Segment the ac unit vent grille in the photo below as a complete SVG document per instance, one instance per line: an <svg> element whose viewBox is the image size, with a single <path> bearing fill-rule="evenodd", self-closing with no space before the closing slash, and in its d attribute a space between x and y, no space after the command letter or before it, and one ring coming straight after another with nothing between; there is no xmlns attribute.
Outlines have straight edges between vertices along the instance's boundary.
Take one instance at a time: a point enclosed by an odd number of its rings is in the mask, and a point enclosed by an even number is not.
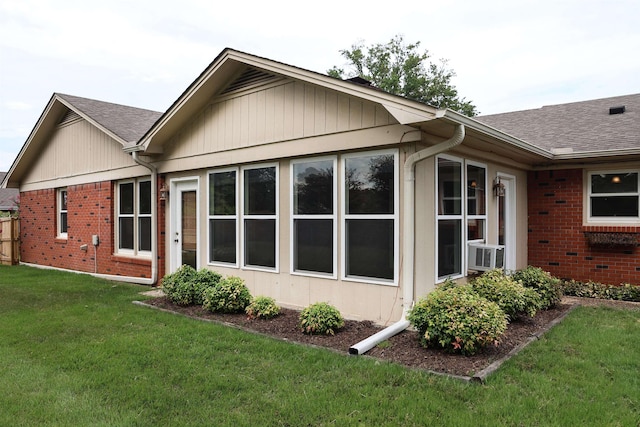
<svg viewBox="0 0 640 427"><path fill-rule="evenodd" d="M485 271L497 268L504 268L504 245L472 244L469 245L468 269L476 271Z"/></svg>

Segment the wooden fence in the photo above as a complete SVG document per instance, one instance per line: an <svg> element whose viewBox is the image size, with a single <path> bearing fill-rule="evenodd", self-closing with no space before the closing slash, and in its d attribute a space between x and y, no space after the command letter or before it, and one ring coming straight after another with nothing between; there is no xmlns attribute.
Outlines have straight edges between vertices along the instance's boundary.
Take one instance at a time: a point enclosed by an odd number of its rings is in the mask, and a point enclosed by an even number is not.
<svg viewBox="0 0 640 427"><path fill-rule="evenodd" d="M0 264L5 265L14 265L19 263L19 220L16 218L10 218L0 218Z"/></svg>

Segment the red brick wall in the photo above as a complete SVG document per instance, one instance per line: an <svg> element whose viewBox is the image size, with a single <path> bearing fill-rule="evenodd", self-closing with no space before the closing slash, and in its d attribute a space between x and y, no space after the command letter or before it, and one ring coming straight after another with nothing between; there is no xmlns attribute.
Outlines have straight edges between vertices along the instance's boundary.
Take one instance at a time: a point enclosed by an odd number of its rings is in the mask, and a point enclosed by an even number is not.
<svg viewBox="0 0 640 427"><path fill-rule="evenodd" d="M50 189L25 192L21 193L20 225L21 229L21 261L36 264L91 273L128 276L143 278L151 278L151 260L114 255L114 183L107 181L66 187L67 189L68 227L67 239L57 239L56 190ZM100 243L96 248L92 244L92 235L99 235ZM163 267L164 251L160 251L158 255ZM161 231L164 237L164 221L161 221ZM81 246L87 244L87 251L82 250Z"/></svg>
<svg viewBox="0 0 640 427"><path fill-rule="evenodd" d="M583 171L579 169L530 172L528 178L528 207L529 223L528 244L529 264L543 268L558 277L586 281L594 281L609 284L629 283L640 284L640 248L632 246L589 246L585 232L595 231L640 233L640 227L601 227L583 226Z"/></svg>

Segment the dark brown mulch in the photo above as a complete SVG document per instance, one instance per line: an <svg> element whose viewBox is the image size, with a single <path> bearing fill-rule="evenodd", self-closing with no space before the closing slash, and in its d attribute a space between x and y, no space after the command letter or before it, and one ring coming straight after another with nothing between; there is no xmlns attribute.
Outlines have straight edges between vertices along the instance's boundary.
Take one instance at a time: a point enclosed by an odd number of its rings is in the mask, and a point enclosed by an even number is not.
<svg viewBox="0 0 640 427"><path fill-rule="evenodd" d="M510 324L498 347L490 347L473 356L453 355L437 349L426 349L420 345L417 332L406 330L390 338L385 345L375 347L366 353L369 356L415 368L454 375L471 376L506 356L515 348L547 329L552 322L566 313L572 306L568 304L561 304L555 308L540 312L533 318L526 318ZM347 320L345 326L335 336L313 335L303 334L298 327L298 311L283 308L279 316L268 320L250 319L244 314L215 314L207 312L200 306L182 307L172 304L165 296L144 301L147 304L189 316L222 322L266 335L285 340L329 348L347 354L350 347L382 329L370 321L357 321Z"/></svg>

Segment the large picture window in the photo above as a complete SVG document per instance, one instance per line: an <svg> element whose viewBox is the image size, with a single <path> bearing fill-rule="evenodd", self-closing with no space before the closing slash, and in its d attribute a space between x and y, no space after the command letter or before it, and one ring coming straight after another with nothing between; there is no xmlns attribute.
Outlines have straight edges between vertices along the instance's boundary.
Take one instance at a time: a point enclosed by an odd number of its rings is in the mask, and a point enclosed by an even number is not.
<svg viewBox="0 0 640 427"><path fill-rule="evenodd" d="M209 174L209 261L213 263L230 264L237 267L237 169L215 171Z"/></svg>
<svg viewBox="0 0 640 427"><path fill-rule="evenodd" d="M325 158L323 159L309 159L292 161L291 166L292 196L292 228L291 239L292 257L292 272L307 273L335 276L336 264L336 225L335 216L336 180L334 172L336 162L335 158Z"/></svg>
<svg viewBox="0 0 640 427"><path fill-rule="evenodd" d="M486 210L487 196L486 190L487 186L486 166L447 156L438 156L437 161L437 178L436 207L437 235L437 278L463 276L464 258L466 254L466 243L473 241L484 241L486 234L487 214Z"/></svg>
<svg viewBox="0 0 640 427"><path fill-rule="evenodd" d="M636 222L640 220L640 172L636 170L630 171L618 171L596 172L589 173L589 218L593 221L623 221Z"/></svg>
<svg viewBox="0 0 640 427"><path fill-rule="evenodd" d="M118 252L128 254L140 254L149 255L151 250L152 243L151 216L152 201L151 194L151 181L147 179L136 180L121 182L118 185L117 232Z"/></svg>
<svg viewBox="0 0 640 427"><path fill-rule="evenodd" d="M243 240L244 244L243 257L243 265L248 267L264 268L277 271L278 229L278 168L274 165L247 167L243 169Z"/></svg>
<svg viewBox="0 0 640 427"><path fill-rule="evenodd" d="M398 223L398 155L396 150L348 155L343 157L343 192L344 198L343 249L344 278L366 279L384 283L397 283Z"/></svg>
<svg viewBox="0 0 640 427"><path fill-rule="evenodd" d="M57 209L57 237L66 239L68 235L67 233L68 227L68 216L67 203L68 193L66 188L62 188L57 191L57 199L56 203Z"/></svg>

